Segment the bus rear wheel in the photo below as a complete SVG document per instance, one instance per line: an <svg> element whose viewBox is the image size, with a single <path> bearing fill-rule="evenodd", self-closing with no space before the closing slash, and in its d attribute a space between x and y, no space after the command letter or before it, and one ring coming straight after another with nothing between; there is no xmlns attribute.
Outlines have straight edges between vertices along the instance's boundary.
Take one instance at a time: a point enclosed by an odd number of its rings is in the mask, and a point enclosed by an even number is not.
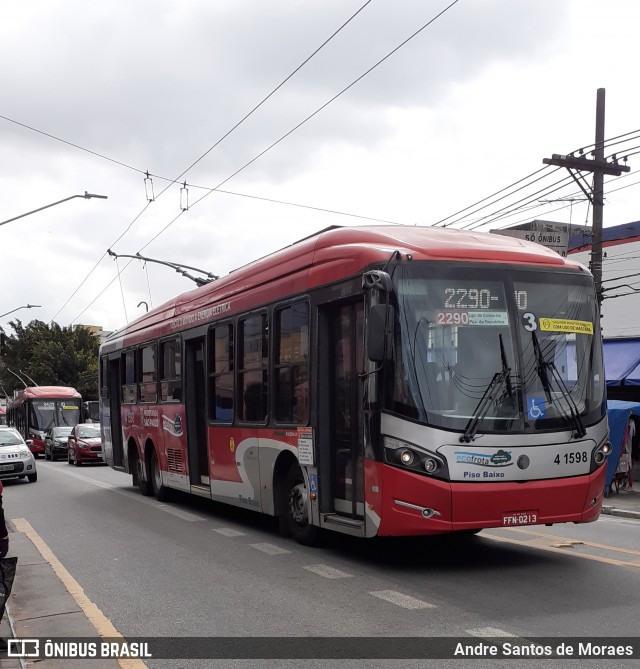
<svg viewBox="0 0 640 669"><path fill-rule="evenodd" d="M149 473L143 471L142 461L138 458L136 458L135 463L135 469L134 482L137 478L137 484L143 496L151 496L153 493L153 489L151 481L145 477Z"/></svg>
<svg viewBox="0 0 640 669"><path fill-rule="evenodd" d="M303 474L298 464L293 464L290 468L285 479L284 494L284 517L285 527L298 543L305 545L315 545L319 539L319 528L309 523L310 503L308 497L308 492Z"/></svg>
<svg viewBox="0 0 640 669"><path fill-rule="evenodd" d="M167 500L169 496L169 489L162 484L162 477L158 459L155 448L153 448L151 453L150 462L150 473L153 492L157 500L162 502Z"/></svg>

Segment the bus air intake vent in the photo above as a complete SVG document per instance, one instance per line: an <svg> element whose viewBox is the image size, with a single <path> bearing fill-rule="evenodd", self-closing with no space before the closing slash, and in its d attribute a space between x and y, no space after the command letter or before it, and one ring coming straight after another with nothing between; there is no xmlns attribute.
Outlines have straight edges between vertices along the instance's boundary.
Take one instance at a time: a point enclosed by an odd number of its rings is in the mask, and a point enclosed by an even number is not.
<svg viewBox="0 0 640 669"><path fill-rule="evenodd" d="M174 449L168 449L167 453L168 471L175 473L184 473L183 469L182 456L181 451Z"/></svg>

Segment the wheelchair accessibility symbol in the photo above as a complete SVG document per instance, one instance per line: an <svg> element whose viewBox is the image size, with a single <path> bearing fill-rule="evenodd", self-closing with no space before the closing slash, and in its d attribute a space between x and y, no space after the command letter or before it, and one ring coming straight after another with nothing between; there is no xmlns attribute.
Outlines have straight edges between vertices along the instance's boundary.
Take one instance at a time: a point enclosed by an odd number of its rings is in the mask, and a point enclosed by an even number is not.
<svg viewBox="0 0 640 669"><path fill-rule="evenodd" d="M528 413L528 417L533 420L541 419L545 418L546 410L545 402L543 397L532 397L527 400Z"/></svg>

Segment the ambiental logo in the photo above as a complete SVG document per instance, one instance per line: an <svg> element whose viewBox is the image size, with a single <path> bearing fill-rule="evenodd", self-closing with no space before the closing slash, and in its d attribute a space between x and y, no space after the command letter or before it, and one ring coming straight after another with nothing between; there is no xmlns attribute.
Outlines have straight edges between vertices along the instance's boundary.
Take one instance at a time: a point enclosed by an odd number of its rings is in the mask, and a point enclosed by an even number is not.
<svg viewBox="0 0 640 669"><path fill-rule="evenodd" d="M173 419L169 417L164 415L162 416L163 422L163 430L168 432L174 436L178 437L182 436L183 432L183 425L181 415L177 414Z"/></svg>
<svg viewBox="0 0 640 669"><path fill-rule="evenodd" d="M501 449L491 455L487 454L459 451L455 451L456 461L457 463L474 465L482 467L488 467L493 468L510 466L513 465L511 452Z"/></svg>

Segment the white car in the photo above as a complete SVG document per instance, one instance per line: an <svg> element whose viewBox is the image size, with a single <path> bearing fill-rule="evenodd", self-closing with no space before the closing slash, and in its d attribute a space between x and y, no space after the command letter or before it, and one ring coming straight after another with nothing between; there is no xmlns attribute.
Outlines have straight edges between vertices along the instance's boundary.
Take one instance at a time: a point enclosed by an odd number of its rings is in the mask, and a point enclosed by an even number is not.
<svg viewBox="0 0 640 669"><path fill-rule="evenodd" d="M29 441L25 442L19 432L15 428L4 426L0 426L0 479L15 478L15 477L22 478L27 477L29 482L37 482L37 475L35 458L29 448Z"/></svg>

